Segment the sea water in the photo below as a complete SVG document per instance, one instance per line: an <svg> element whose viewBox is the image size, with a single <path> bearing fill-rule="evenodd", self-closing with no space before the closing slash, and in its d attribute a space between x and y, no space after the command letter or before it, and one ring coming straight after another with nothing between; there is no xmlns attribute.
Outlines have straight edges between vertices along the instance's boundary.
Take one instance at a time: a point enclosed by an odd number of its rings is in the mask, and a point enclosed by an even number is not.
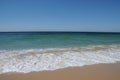
<svg viewBox="0 0 120 80"><path fill-rule="evenodd" d="M114 63L118 61L120 61L120 33L89 33L71 32L1 32L0 35L0 73L13 72L21 72L26 73L34 71L54 70L69 67L75 67L102 63Z"/></svg>

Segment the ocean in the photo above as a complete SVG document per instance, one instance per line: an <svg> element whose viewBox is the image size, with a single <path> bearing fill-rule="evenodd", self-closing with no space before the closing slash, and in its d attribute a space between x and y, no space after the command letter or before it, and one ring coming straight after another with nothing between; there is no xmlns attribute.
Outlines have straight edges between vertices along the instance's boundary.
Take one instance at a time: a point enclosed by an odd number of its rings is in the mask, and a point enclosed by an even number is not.
<svg viewBox="0 0 120 80"><path fill-rule="evenodd" d="M13 72L21 72L26 73L34 71L54 70L63 68L72 67L78 67L88 65L104 63L115 63L118 61L120 61L120 33L97 33L91 32L93 33L87 32L0 32L0 73Z"/></svg>

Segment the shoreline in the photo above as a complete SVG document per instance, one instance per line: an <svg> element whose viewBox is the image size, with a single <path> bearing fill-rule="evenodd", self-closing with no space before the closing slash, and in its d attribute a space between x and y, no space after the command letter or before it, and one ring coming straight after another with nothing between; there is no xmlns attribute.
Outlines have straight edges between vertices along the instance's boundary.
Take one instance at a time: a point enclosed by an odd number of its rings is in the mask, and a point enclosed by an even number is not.
<svg viewBox="0 0 120 80"><path fill-rule="evenodd" d="M8 73L0 74L0 80L60 80L58 79L67 80L97 80L95 79L100 80L120 80L120 62L116 62L118 63L103 64L99 64L89 65L81 67L72 67L60 69L52 71L41 71L37 72L23 73L18 73L14 72L14 73L12 72Z"/></svg>

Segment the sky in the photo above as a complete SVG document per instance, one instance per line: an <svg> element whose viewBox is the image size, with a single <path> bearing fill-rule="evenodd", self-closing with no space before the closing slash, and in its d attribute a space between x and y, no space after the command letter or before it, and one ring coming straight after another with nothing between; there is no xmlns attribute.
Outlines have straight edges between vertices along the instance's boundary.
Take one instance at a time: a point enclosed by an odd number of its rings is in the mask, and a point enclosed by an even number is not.
<svg viewBox="0 0 120 80"><path fill-rule="evenodd" d="M99 32L120 32L120 0L0 0L0 31L78 31Z"/></svg>

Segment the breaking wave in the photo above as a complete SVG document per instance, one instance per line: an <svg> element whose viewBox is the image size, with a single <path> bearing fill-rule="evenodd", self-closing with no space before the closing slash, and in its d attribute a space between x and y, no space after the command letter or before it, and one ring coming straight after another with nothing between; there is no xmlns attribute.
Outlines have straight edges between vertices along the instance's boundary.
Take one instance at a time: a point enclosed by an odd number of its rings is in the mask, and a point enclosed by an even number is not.
<svg viewBox="0 0 120 80"><path fill-rule="evenodd" d="M103 63L116 63L114 62L120 61L120 45L97 45L95 46L80 47L66 48L54 48L40 49L36 49L18 50L0 50L0 73L13 72L20 72L27 73L33 71L53 70L54 70L62 68L70 67L81 66L89 65Z"/></svg>

